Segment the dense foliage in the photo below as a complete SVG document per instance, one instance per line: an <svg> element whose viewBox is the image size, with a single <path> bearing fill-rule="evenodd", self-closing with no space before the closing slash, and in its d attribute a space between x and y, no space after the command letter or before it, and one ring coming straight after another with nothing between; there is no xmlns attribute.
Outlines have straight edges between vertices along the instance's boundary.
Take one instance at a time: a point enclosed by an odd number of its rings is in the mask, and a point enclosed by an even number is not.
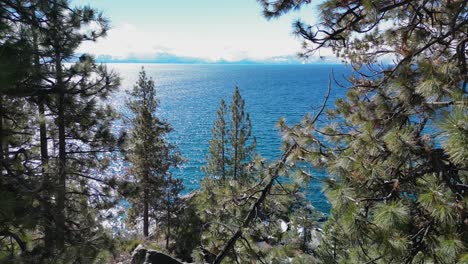
<svg viewBox="0 0 468 264"><path fill-rule="evenodd" d="M461 263L467 261L468 234L467 229L468 131L466 51L468 36L467 1L345 1L329 0L320 4L321 16L319 22L312 26L300 21L295 24L295 32L304 39L304 57L322 48L331 48L335 54L351 65L355 71L344 86L348 89L347 97L336 101L336 107L327 111L328 125L320 128L307 116L302 123L290 128L283 127L290 141L298 145L292 157L299 160L306 160L320 168L326 168L331 175L325 191L332 204L331 216L325 226L325 234L319 253L323 263ZM310 1L266 1L262 1L266 17L275 17L310 3Z"/></svg>
<svg viewBox="0 0 468 264"><path fill-rule="evenodd" d="M106 34L109 22L92 7L73 7L67 0L5 0L0 2L0 263L100 263L125 259L138 244L168 252L187 261L220 263L468 263L468 109L467 86L468 0L401 0L395 1L325 0L320 3L320 16L315 26L299 20L294 25L294 32L305 41L302 56L306 58L321 49L328 49L352 67L353 73L342 87L347 89L347 97L336 100L334 108L325 109L332 85L318 114L305 116L301 123L290 126L280 119L279 128L283 138L283 155L276 161L269 162L256 155L251 121L238 87L229 106L222 100L212 131L204 177L199 191L181 197L182 183L170 175L170 170L182 161L175 148L166 139L171 126L159 118L155 85L143 69L128 99L127 131L120 138L111 128L119 116L106 102L119 85L119 77L87 54L74 54L81 43L97 40ZM315 212L301 192L311 177L305 168L327 169L326 194L332 205L331 213L319 235ZM310 4L310 0L260 0L267 18L274 18ZM133 227L125 231L107 228L116 207L129 207L118 215ZM116 162L128 169L125 174L111 173L108 166Z"/></svg>
<svg viewBox="0 0 468 264"><path fill-rule="evenodd" d="M13 238L13 240L1 239L0 256L14 261L19 250L24 257L48 263L65 262L69 259L85 262L91 261L108 242L108 237L99 225L101 209L110 207L113 201L108 198L108 179L102 173L108 164L104 154L114 151L116 140L110 130L115 114L106 104L106 98L119 84L119 78L104 66L95 64L92 58L86 55L76 58L73 51L83 42L96 39L106 34L107 22L99 13L88 7L71 8L67 1L2 1L0 5L2 25L2 38L0 42L2 53L1 121L1 175L0 180L3 199L2 209L1 234L3 238ZM71 61L77 61L69 66L65 64ZM93 31L88 27L93 23Z"/></svg>
<svg viewBox="0 0 468 264"><path fill-rule="evenodd" d="M209 174L202 181L200 191L191 199L202 225L198 248L193 251L194 260L198 263L203 262L215 262L219 255L225 254L223 261L235 263L249 260L253 262L268 263L281 263L289 260L298 261L313 261L313 256L297 253L310 251L308 234L315 225L316 212L308 204L300 190L300 185L294 183L278 182L268 193L275 199L267 199L261 208L256 209L254 218L244 227L244 221L271 178L271 167L264 158L252 155L255 150L255 138L248 142L252 130L248 114L244 111L245 103L236 87L230 107L231 111L230 115L226 113L225 103L222 99L212 131L214 136L210 142L208 162L205 171ZM225 246L240 227L244 230L239 237L239 242L226 251Z"/></svg>

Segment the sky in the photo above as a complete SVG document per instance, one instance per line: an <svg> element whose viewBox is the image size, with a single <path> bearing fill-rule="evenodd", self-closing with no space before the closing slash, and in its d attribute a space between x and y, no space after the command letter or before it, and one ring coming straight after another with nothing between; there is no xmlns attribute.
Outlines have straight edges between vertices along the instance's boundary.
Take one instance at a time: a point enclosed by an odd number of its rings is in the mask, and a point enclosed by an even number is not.
<svg viewBox="0 0 468 264"><path fill-rule="evenodd" d="M96 56L108 56L114 59L150 59L162 54L181 57L199 58L208 61L268 60L277 57L295 56L301 49L301 40L292 35L292 23L299 18L309 23L316 22L317 12L315 6L309 6L276 19L268 20L262 16L262 6L254 0L100 0L74 0L71 4L77 6L88 5L101 11L111 22L111 28L106 37L94 43L86 43L79 48L79 52L90 53ZM325 56L329 54L319 54Z"/></svg>

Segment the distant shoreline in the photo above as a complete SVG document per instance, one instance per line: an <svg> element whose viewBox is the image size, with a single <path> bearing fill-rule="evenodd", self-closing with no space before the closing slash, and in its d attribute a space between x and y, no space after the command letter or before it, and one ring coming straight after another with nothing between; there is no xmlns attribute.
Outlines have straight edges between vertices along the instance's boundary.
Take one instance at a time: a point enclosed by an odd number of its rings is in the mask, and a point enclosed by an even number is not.
<svg viewBox="0 0 468 264"><path fill-rule="evenodd" d="M212 63L185 63L163 62L158 62L136 61L102 61L96 60L97 63L116 64L150 64L173 65L241 65L264 66L305 66L328 65L346 65L343 63L333 63L329 62L325 63L303 63L305 64L297 63L220 63L216 62Z"/></svg>

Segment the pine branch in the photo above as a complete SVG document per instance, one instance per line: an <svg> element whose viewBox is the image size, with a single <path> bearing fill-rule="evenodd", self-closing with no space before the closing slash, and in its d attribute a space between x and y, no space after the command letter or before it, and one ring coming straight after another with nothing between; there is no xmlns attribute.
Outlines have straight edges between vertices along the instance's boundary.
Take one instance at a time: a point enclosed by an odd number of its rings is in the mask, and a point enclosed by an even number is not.
<svg viewBox="0 0 468 264"><path fill-rule="evenodd" d="M267 264L263 261L263 257L258 254L252 247L249 242L246 238L242 236L241 238L244 243L245 241L245 245L246 244L248 249L256 256L257 260L258 260L263 264Z"/></svg>
<svg viewBox="0 0 468 264"><path fill-rule="evenodd" d="M7 230L4 230L0 231L0 236L9 237L14 239L20 248L21 248L22 252L25 252L27 248L26 249L26 244L17 234L10 232L12 231Z"/></svg>
<svg viewBox="0 0 468 264"><path fill-rule="evenodd" d="M243 229L248 228L253 220L256 218L257 212L261 207L266 198L270 191L274 183L279 176L278 173L282 166L286 161L289 155L297 145L295 144L290 146L288 150L283 154L278 164L273 168L273 172L270 174L271 178L267 185L263 188L261 195L252 207L248 214L244 220L242 226L238 228L234 234L229 240L224 247L222 251L218 254L213 262L214 264L218 264L222 262L222 261L232 249L239 238L241 238L243 233Z"/></svg>
<svg viewBox="0 0 468 264"><path fill-rule="evenodd" d="M327 92L324 99L320 109L319 111L314 117L311 122L311 124L317 123L316 122L321 114L322 114L326 106L326 104L328 101L331 91L331 79L329 75L329 79L327 87ZM332 71L332 76L333 74L333 69Z"/></svg>
<svg viewBox="0 0 468 264"><path fill-rule="evenodd" d="M426 102L427 105L438 106L444 106L457 105L462 106L467 105L467 102L463 101L434 101L430 102Z"/></svg>
<svg viewBox="0 0 468 264"><path fill-rule="evenodd" d="M238 239L242 237L243 231L244 228L248 228L253 220L256 218L257 213L270 192L274 184L277 180L279 176L279 171L285 164L290 155L296 148L300 146L295 142L284 152L279 161L272 169L272 172L268 174L272 177L271 178L268 183L263 189L259 198L254 204L248 214L245 218L242 225L234 234L225 245L222 251L218 254L213 262L215 264L219 264L227 255L231 251ZM330 94L331 88L331 82L329 79L328 86L328 90L322 105L318 113L312 119L312 124L316 122L324 110Z"/></svg>
<svg viewBox="0 0 468 264"><path fill-rule="evenodd" d="M281 183L278 179L277 177L276 180L276 181L285 193L288 195L292 194L290 191L286 190L286 189Z"/></svg>

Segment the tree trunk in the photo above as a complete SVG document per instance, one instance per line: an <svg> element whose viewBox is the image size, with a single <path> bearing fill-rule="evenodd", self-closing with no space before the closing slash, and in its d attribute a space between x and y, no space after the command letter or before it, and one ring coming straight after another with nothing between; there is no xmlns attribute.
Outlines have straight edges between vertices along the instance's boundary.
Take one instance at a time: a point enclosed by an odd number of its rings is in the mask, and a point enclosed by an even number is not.
<svg viewBox="0 0 468 264"><path fill-rule="evenodd" d="M4 137L5 139L3 124L4 109L3 102L3 95L0 95L0 163L1 161L0 165L4 162L5 157L4 148ZM3 166L0 166L0 172L0 176L3 176Z"/></svg>
<svg viewBox="0 0 468 264"><path fill-rule="evenodd" d="M167 226L166 241L166 246L165 246L168 251L170 236L171 235L170 228L170 203L170 198L168 193L167 202L167 218L166 216L167 224L166 222Z"/></svg>
<svg viewBox="0 0 468 264"><path fill-rule="evenodd" d="M235 127L235 141L233 145L234 145L234 171L233 176L234 180L237 180L237 171L238 165L237 167L238 159L238 125L236 122Z"/></svg>
<svg viewBox="0 0 468 264"><path fill-rule="evenodd" d="M143 192L144 213L143 218L144 223L143 228L143 234L145 238L148 237L149 233L149 199L148 180L148 175L146 172L143 179L143 188L144 194Z"/></svg>
<svg viewBox="0 0 468 264"><path fill-rule="evenodd" d="M41 192L42 190L41 204L43 212L44 234L44 243L46 251L50 250L53 245L53 238L52 221L50 211L49 198L50 182L49 184L48 163L49 159L48 152L47 130L46 123L45 108L44 103L45 99L42 95L38 101L38 106L40 122L40 141L41 163L41 171L42 175ZM37 34L38 27L37 24L34 24L33 34L34 56L34 63L36 83L39 86L40 82L40 61ZM40 89L38 86L36 89Z"/></svg>
<svg viewBox="0 0 468 264"><path fill-rule="evenodd" d="M225 145L226 147L224 128L222 128L221 135L221 143L222 159L221 163L222 171L222 177L223 183L226 179L225 164L226 159L225 156L226 156L225 151Z"/></svg>
<svg viewBox="0 0 468 264"><path fill-rule="evenodd" d="M49 194L50 186L48 170L48 159L49 161L48 153L47 130L45 119L45 109L42 97L39 102L39 116L41 120L40 123L40 140L41 162L42 181L41 185L42 189L42 195L41 199L44 221L44 241L45 249L48 250L52 248L53 244L53 240L52 235L53 235L51 214L50 215Z"/></svg>
<svg viewBox="0 0 468 264"><path fill-rule="evenodd" d="M56 46L56 55L55 62L57 78L56 82L58 93L58 119L59 143L59 154L58 169L59 175L58 175L57 198L57 246L59 250L63 250L65 242L65 207L66 179L66 150L65 127L65 88L63 84L62 75L62 67L60 55L62 53L58 50L58 46Z"/></svg>

